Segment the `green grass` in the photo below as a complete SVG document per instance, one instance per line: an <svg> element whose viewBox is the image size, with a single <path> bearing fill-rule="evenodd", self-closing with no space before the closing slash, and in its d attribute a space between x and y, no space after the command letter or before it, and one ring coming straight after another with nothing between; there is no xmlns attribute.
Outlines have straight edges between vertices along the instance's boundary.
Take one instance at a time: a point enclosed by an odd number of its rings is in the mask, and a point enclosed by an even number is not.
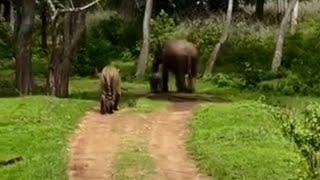
<svg viewBox="0 0 320 180"><path fill-rule="evenodd" d="M211 105L199 108L196 112L193 119L192 128L189 144L189 148L197 161L200 168L215 179L240 179L253 180L260 179L281 180L294 178L298 174L298 170L302 170L305 166L302 163L302 159L299 153L289 141L283 137L280 123L275 121L269 112L267 106L257 102L250 102L244 102L230 103Z"/></svg>
<svg viewBox="0 0 320 180"><path fill-rule="evenodd" d="M228 99L235 102L245 100L254 100L263 99L264 102L271 105L285 107L300 109L302 109L311 102L320 102L320 97L310 96L297 95L293 96L288 96L278 93L279 94L273 93L268 93L251 90L242 90L234 88L227 88L229 87L223 88L217 87L213 84L209 82L198 81L197 86L197 92L201 94L212 94L217 97L222 97L220 98Z"/></svg>
<svg viewBox="0 0 320 180"><path fill-rule="evenodd" d="M0 167L0 179L24 180L37 179L56 179L58 180L67 179L67 165L68 159L67 154L68 140L69 136L73 131L79 122L80 118L94 103L90 101L66 99L60 99L38 96L33 97L17 98L4 98L0 99L0 161L2 161L21 156L23 160L15 164L7 166Z"/></svg>
<svg viewBox="0 0 320 180"><path fill-rule="evenodd" d="M114 161L113 168L113 174L115 179L118 180L131 180L129 179L136 180L134 179L143 180L147 180L151 179L155 172L155 166L153 161L146 150L145 143L141 142L141 140L145 138L137 137L140 140L135 140L131 137L130 136L129 140L124 141L121 146L120 150L116 156L115 163Z"/></svg>

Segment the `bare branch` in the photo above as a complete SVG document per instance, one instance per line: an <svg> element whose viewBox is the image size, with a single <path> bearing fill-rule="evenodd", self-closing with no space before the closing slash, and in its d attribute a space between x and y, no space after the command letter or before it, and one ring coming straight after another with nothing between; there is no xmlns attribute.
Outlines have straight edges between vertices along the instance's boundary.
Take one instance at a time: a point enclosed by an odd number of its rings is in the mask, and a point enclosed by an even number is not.
<svg viewBox="0 0 320 180"><path fill-rule="evenodd" d="M55 5L53 4L52 0L47 0L48 4L49 2L50 7L53 12L56 11Z"/></svg>
<svg viewBox="0 0 320 180"><path fill-rule="evenodd" d="M74 8L75 7L73 1L71 0L69 0L69 2L72 8Z"/></svg>

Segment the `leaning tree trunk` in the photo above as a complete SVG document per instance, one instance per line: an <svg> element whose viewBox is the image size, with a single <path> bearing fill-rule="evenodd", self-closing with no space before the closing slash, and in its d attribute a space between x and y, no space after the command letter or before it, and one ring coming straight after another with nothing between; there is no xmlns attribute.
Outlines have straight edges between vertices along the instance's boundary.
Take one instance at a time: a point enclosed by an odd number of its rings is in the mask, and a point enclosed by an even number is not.
<svg viewBox="0 0 320 180"><path fill-rule="evenodd" d="M216 61L217 61L220 50L223 45L227 39L229 35L230 28L232 19L233 3L233 0L229 0L228 6L227 17L224 30L222 35L219 41L216 45L213 52L212 53L209 60L207 64L207 69L206 67L205 75L209 75L211 74L214 67Z"/></svg>
<svg viewBox="0 0 320 180"><path fill-rule="evenodd" d="M262 20L264 15L264 8L265 0L257 0L256 5L256 15L258 18L258 19Z"/></svg>
<svg viewBox="0 0 320 180"><path fill-rule="evenodd" d="M273 73L276 73L281 65L283 51L283 47L285 35L289 22L290 18L290 15L294 8L298 0L292 0L289 5L288 9L286 9L285 15L282 20L279 30L278 35L276 47L274 57L272 63L272 67L271 69Z"/></svg>
<svg viewBox="0 0 320 180"><path fill-rule="evenodd" d="M67 12L64 16L63 24L53 24L54 29L52 37L53 41L53 47L50 60L49 67L49 73L48 82L49 94L58 97L68 97L69 75L70 71L72 62L76 52L79 47L80 41L82 36L85 31L85 12Z"/></svg>
<svg viewBox="0 0 320 180"><path fill-rule="evenodd" d="M296 27L298 23L297 18L298 20L299 10L299 1L297 1L293 10L291 18L291 33L294 34L296 29Z"/></svg>
<svg viewBox="0 0 320 180"><path fill-rule="evenodd" d="M16 49L15 47L16 70L15 75L17 88L21 95L28 95L32 93L33 80L31 64L32 42L33 30L35 10L35 0L21 0L18 2L16 2L17 15L17 19L14 36L15 43Z"/></svg>
<svg viewBox="0 0 320 180"><path fill-rule="evenodd" d="M143 43L139 58L137 66L136 77L140 78L144 76L146 70L148 57L149 56L149 52L150 34L150 23L152 12L153 0L146 0L146 5L144 18L143 23Z"/></svg>

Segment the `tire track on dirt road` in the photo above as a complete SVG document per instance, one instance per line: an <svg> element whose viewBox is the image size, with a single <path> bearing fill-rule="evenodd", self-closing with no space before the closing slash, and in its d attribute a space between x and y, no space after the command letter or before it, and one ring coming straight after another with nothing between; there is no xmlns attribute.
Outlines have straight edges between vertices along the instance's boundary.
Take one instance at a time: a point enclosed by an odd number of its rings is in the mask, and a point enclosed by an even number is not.
<svg viewBox="0 0 320 180"><path fill-rule="evenodd" d="M123 111L117 112L113 115L102 116L97 112L88 112L82 121L78 130L73 136L71 140L70 151L69 174L69 179L73 180L114 179L113 172L113 165L120 147L123 140L131 137L135 137L138 133L147 146L147 151L154 162L156 170L151 179L160 180L195 180L210 179L200 174L193 161L188 155L185 144L187 139L188 131L188 126L190 122L192 114L192 109L199 103L195 102L181 102L172 102L166 111L156 112L149 114L134 113L129 111Z"/></svg>

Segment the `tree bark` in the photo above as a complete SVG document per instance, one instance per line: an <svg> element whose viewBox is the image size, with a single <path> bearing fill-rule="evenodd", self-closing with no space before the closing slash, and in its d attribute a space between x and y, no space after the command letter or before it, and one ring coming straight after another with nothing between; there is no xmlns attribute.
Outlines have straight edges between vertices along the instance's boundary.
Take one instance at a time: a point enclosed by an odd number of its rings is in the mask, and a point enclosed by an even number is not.
<svg viewBox="0 0 320 180"><path fill-rule="evenodd" d="M265 0L257 0L256 5L256 15L258 18L258 19L262 20L264 15L264 8Z"/></svg>
<svg viewBox="0 0 320 180"><path fill-rule="evenodd" d="M47 3L45 2L43 2L41 9L41 42L42 50L43 48L44 52L46 52L48 47L47 42L47 29L48 25L47 10Z"/></svg>
<svg viewBox="0 0 320 180"><path fill-rule="evenodd" d="M274 73L277 73L279 68L281 65L283 51L283 47L285 35L289 22L290 18L290 15L294 8L298 0L292 0L289 5L288 9L286 9L285 15L282 20L279 30L278 35L275 52L274 57L272 63L271 71Z"/></svg>
<svg viewBox="0 0 320 180"><path fill-rule="evenodd" d="M85 31L85 12L69 12L64 15L63 23L59 24L53 24L54 29L52 37L53 41L53 47L50 60L49 67L49 76L47 81L48 85L48 90L49 94L58 97L68 97L69 75L70 71L72 62L76 52L79 47L80 41Z"/></svg>
<svg viewBox="0 0 320 180"><path fill-rule="evenodd" d="M16 85L21 95L28 95L32 93L33 80L31 63L32 43L33 30L35 10L35 0L20 0L15 2L17 11L17 20L15 28L15 35L14 39L16 48L15 49L16 70L15 75L16 81Z"/></svg>
<svg viewBox="0 0 320 180"><path fill-rule="evenodd" d="M136 76L136 77L140 78L144 76L146 69L149 53L150 32L150 24L152 12L153 2L153 0L146 0L146 5L144 18L143 23L143 42L142 47L139 58L137 67Z"/></svg>
<svg viewBox="0 0 320 180"><path fill-rule="evenodd" d="M15 11L14 7L12 2L10 0L10 24L12 31L14 31L15 21L16 18Z"/></svg>
<svg viewBox="0 0 320 180"><path fill-rule="evenodd" d="M291 18L291 33L294 34L296 30L296 27L298 23L297 18L298 20L299 10L299 1L297 1L293 10Z"/></svg>
<svg viewBox="0 0 320 180"><path fill-rule="evenodd" d="M206 71L205 70L205 75L209 75L211 74L214 67L216 61L217 61L220 50L223 45L227 39L229 35L230 28L232 20L233 4L233 0L229 0L228 7L227 16L225 25L223 33L219 41L216 45L211 55L209 60L208 61Z"/></svg>

